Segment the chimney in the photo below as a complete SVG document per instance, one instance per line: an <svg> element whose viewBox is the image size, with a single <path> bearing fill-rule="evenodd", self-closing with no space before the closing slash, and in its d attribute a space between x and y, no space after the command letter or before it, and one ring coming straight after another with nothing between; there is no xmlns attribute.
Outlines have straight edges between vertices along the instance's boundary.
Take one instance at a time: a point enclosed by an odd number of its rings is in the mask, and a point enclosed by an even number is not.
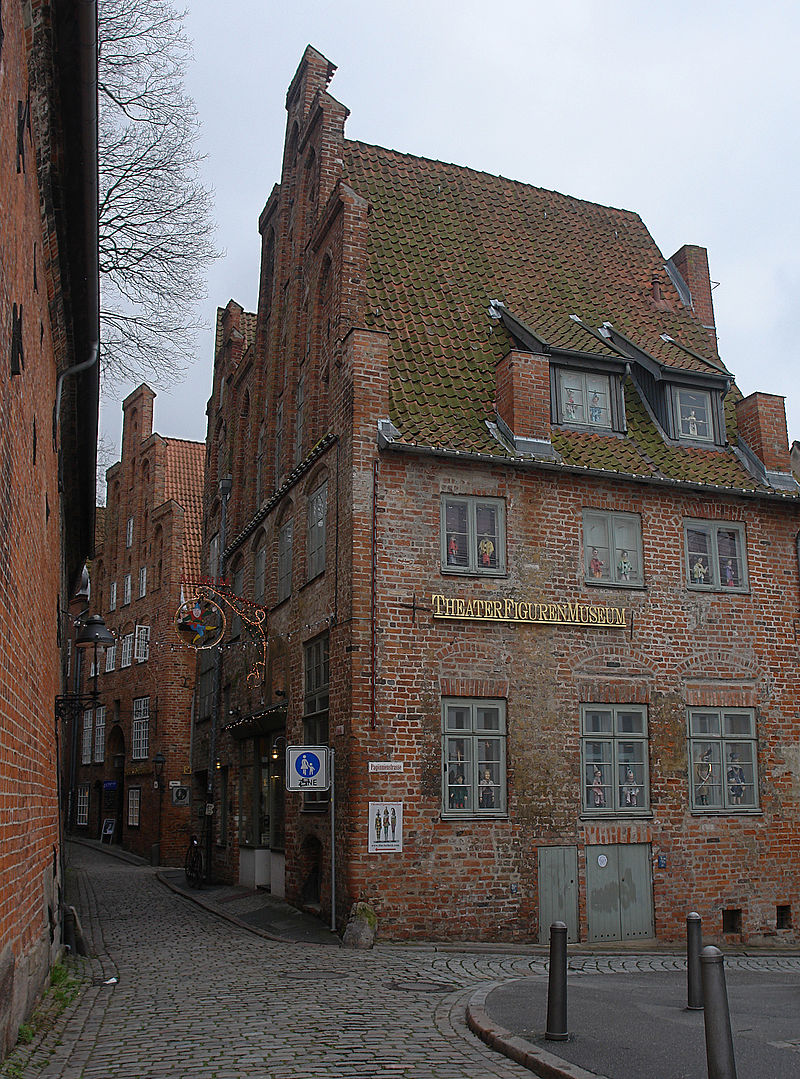
<svg viewBox="0 0 800 1079"><path fill-rule="evenodd" d="M708 333L716 353L717 343L707 251L705 248L695 245L683 245L669 260L682 276L690 292L694 312Z"/></svg>
<svg viewBox="0 0 800 1079"><path fill-rule="evenodd" d="M139 444L152 434L153 414L153 404L156 394L148 385L143 383L128 395L122 403L123 417L122 456L126 458L137 453Z"/></svg>
<svg viewBox="0 0 800 1079"><path fill-rule="evenodd" d="M747 446L763 465L768 473L791 473L791 464L786 423L784 398L776 395L756 392L736 403L736 415L738 431Z"/></svg>
<svg viewBox="0 0 800 1079"><path fill-rule="evenodd" d="M519 445L520 440L533 440L538 443L550 444L550 387L549 362L546 356L512 349L496 366L496 408L499 419L514 437L519 449L524 451L525 447Z"/></svg>

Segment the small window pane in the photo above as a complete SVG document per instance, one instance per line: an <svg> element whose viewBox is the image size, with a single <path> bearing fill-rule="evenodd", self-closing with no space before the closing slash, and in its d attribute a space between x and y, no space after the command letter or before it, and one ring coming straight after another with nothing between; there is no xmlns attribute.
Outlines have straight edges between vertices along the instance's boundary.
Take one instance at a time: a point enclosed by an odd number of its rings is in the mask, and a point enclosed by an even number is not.
<svg viewBox="0 0 800 1079"><path fill-rule="evenodd" d="M466 568L469 564L468 541L468 508L466 503L446 502L446 528L447 564Z"/></svg>
<svg viewBox="0 0 800 1079"><path fill-rule="evenodd" d="M714 736L719 735L720 731L719 716L715 713L693 712L691 718L691 733L694 735L709 735Z"/></svg>
<svg viewBox="0 0 800 1079"><path fill-rule="evenodd" d="M587 711L585 718L585 728L588 733L610 733L612 730L612 711Z"/></svg>
<svg viewBox="0 0 800 1079"><path fill-rule="evenodd" d="M471 809L471 791L468 785L472 770L470 753L471 741L467 739L448 738L447 743L448 777L448 804L451 809Z"/></svg>
<svg viewBox="0 0 800 1079"><path fill-rule="evenodd" d="M691 583L699 585L709 585L714 583L712 564L710 553L709 537L707 533L696 529L687 528L687 545L689 560L689 572Z"/></svg>
<svg viewBox="0 0 800 1079"><path fill-rule="evenodd" d="M480 567L487 569L497 568L497 509L493 506L478 503L475 508L477 541L477 560Z"/></svg>
<svg viewBox="0 0 800 1079"><path fill-rule="evenodd" d="M720 747L718 743L711 743L705 744L701 742L693 744L694 762L694 788L695 804L702 807L721 807L722 803L721 770L720 759Z"/></svg>
<svg viewBox="0 0 800 1079"><path fill-rule="evenodd" d="M480 730L500 731L500 711L498 707L494 706L478 706L476 712L476 727Z"/></svg>
<svg viewBox="0 0 800 1079"><path fill-rule="evenodd" d="M448 706L446 711L447 717L447 728L451 730L468 730L470 726L469 717L469 709L465 707L453 706Z"/></svg>
<svg viewBox="0 0 800 1079"><path fill-rule="evenodd" d="M621 711L617 713L617 730L622 733L637 734L644 734L644 714L640 711L633 711L625 712Z"/></svg>
<svg viewBox="0 0 800 1079"><path fill-rule="evenodd" d="M705 440L709 440L713 437L710 420L710 395L706 392L681 389L676 391L679 433L681 437Z"/></svg>
<svg viewBox="0 0 800 1079"><path fill-rule="evenodd" d="M754 727L752 714L746 713L726 713L723 717L723 728L725 736L754 737Z"/></svg>
<svg viewBox="0 0 800 1079"><path fill-rule="evenodd" d="M728 800L730 806L753 807L756 803L755 799L753 749L752 743L728 743L726 773Z"/></svg>
<svg viewBox="0 0 800 1079"><path fill-rule="evenodd" d="M587 392L589 419L590 424L595 425L610 426L609 393L608 379L590 375L587 379Z"/></svg>
<svg viewBox="0 0 800 1079"><path fill-rule="evenodd" d="M561 403L563 419L567 422L586 423L582 386L581 382L575 373L561 374Z"/></svg>
<svg viewBox="0 0 800 1079"><path fill-rule="evenodd" d="M724 587L741 587L742 583L741 567L739 553L739 535L738 531L720 529L717 533L717 541L719 564L719 580Z"/></svg>
<svg viewBox="0 0 800 1079"><path fill-rule="evenodd" d="M611 743L590 741L585 743L585 783L586 787L585 802L586 806L591 809L603 809L609 807L612 803L610 784L611 770Z"/></svg>

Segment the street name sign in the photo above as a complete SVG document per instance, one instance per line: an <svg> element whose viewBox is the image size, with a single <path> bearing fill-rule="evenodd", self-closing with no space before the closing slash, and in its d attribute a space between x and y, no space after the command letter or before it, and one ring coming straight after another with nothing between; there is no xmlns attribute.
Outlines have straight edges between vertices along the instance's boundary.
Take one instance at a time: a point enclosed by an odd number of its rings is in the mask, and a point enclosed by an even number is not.
<svg viewBox="0 0 800 1079"><path fill-rule="evenodd" d="M330 789L329 764L329 749L325 746L286 746L286 789L290 791L324 791Z"/></svg>

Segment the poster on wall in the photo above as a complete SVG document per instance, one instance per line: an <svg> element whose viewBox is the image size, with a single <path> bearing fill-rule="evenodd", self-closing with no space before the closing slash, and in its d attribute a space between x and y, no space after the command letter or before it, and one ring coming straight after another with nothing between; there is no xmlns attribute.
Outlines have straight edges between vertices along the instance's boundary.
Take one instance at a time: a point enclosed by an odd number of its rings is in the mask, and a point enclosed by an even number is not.
<svg viewBox="0 0 800 1079"><path fill-rule="evenodd" d="M369 842L368 851L372 853L402 852L402 820L403 802L369 802L369 820L368 824Z"/></svg>

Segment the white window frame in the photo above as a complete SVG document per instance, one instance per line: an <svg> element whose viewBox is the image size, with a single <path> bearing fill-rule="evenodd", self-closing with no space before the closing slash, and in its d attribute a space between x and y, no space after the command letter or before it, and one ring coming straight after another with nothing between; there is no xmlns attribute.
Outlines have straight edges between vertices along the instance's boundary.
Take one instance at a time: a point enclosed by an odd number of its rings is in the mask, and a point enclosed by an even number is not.
<svg viewBox="0 0 800 1079"><path fill-rule="evenodd" d="M115 611L117 606L117 582L113 581L110 585L109 612Z"/></svg>
<svg viewBox="0 0 800 1079"><path fill-rule="evenodd" d="M127 519L126 528L126 548L130 548L132 545L133 538L134 520L132 516Z"/></svg>
<svg viewBox="0 0 800 1079"><path fill-rule="evenodd" d="M507 813L507 737L506 704L504 699L448 697L441 700L442 742L442 818L462 818L505 817ZM496 725L487 725L481 721L481 715L496 713ZM490 742L494 747L490 752L486 747Z"/></svg>
<svg viewBox="0 0 800 1079"><path fill-rule="evenodd" d="M83 710L82 744L81 763L85 765L90 764L92 760L93 717L93 711L90 707Z"/></svg>
<svg viewBox="0 0 800 1079"><path fill-rule="evenodd" d="M88 826L89 804L89 784L81 784L77 786L76 809L76 826Z"/></svg>
<svg viewBox="0 0 800 1079"><path fill-rule="evenodd" d="M126 668L131 666L133 654L134 642L134 633L129 633L122 637L122 647L120 663L120 669Z"/></svg>
<svg viewBox="0 0 800 1079"><path fill-rule="evenodd" d="M131 601L131 574L129 573L124 575L123 580L123 597L122 604L123 606L130 605Z"/></svg>
<svg viewBox="0 0 800 1079"><path fill-rule="evenodd" d="M139 828L141 823L141 787L128 787L127 817L127 826L132 827Z"/></svg>
<svg viewBox="0 0 800 1079"><path fill-rule="evenodd" d="M312 579L324 572L326 564L326 529L327 507L327 478L308 496L307 511L307 581Z"/></svg>
<svg viewBox="0 0 800 1079"><path fill-rule="evenodd" d="M106 646L105 659L105 673L110 673L115 670L116 654L117 645L115 641L114 645Z"/></svg>
<svg viewBox="0 0 800 1079"><path fill-rule="evenodd" d="M139 576L138 597L141 598L145 597L147 590L147 566L141 566L139 572Z"/></svg>
<svg viewBox="0 0 800 1079"><path fill-rule="evenodd" d="M714 443L714 421L712 395L708 389L672 386L672 405L674 414L676 439L688 442ZM695 408L704 407L706 415L705 421L696 415ZM690 397L703 398L702 402L691 402ZM707 428L707 433L700 433L703 425Z"/></svg>
<svg viewBox="0 0 800 1079"><path fill-rule="evenodd" d="M106 705L101 705L96 708L95 718L94 741L94 759L95 763L104 763L105 755Z"/></svg>
<svg viewBox="0 0 800 1079"><path fill-rule="evenodd" d="M440 507L440 562L442 573L460 575L506 576L506 542L505 503L503 499L492 497L453 495L442 495ZM494 510L496 532L493 538L487 534L479 538L478 527L478 516L480 509L485 507ZM448 531L448 506L457 509L465 507L467 514L466 533ZM463 566L452 560L459 557L456 537L466 535L466 551L467 563ZM484 560L495 558L495 565ZM491 546L485 549L487 543Z"/></svg>
<svg viewBox="0 0 800 1079"><path fill-rule="evenodd" d="M722 520L712 521L696 519L684 519L684 553L686 561L686 585L690 590L742 593L749 591L747 559L746 531L744 523ZM720 553L720 533L733 532L736 536L736 554L731 557ZM696 551L690 551L689 531L705 534L708 538L707 547L709 553L704 555ZM726 563L734 558L738 559L740 567L740 583L727 585L722 579L726 576Z"/></svg>
<svg viewBox="0 0 800 1079"><path fill-rule="evenodd" d="M582 812L588 816L650 816L649 759L649 738L647 706L639 704L586 703L581 706L581 738ZM590 728L590 716L599 713L610 714L608 729ZM625 716L637 715L641 725L639 730L624 729ZM629 752L633 745L639 748L638 758L636 751ZM603 747L599 756L595 747L599 744ZM634 773L628 778L628 767ZM596 778L595 765L600 773Z"/></svg>
<svg viewBox="0 0 800 1079"><path fill-rule="evenodd" d="M134 659L138 664L147 661L149 657L151 626L147 625L137 625L135 628L134 651Z"/></svg>
<svg viewBox="0 0 800 1079"><path fill-rule="evenodd" d="M555 378L558 422L563 425L604 431L615 430L615 417L614 396L616 389L612 375L608 372L558 367ZM607 402L607 422L596 417L595 405L589 397L590 393L597 394L599 387L595 386L593 391L589 384L591 380L604 383ZM580 396L582 400L569 402L565 397L572 387L563 385L568 380L574 383L574 388ZM583 409L583 418L578 418L577 409Z"/></svg>
<svg viewBox="0 0 800 1079"><path fill-rule="evenodd" d="M585 583L606 587L644 587L641 517L637 514L612 512L590 509L583 509L583 570ZM624 540L617 540L624 528L633 528L635 532L634 544L623 545ZM599 544L590 540L590 530L602 527L605 532L605 542ZM606 550L606 560L601 559L594 552L599 548Z"/></svg>
<svg viewBox="0 0 800 1079"><path fill-rule="evenodd" d="M131 758L137 760L147 759L149 751L149 721L150 715L149 710L150 696L133 699L132 738L132 747Z"/></svg>
<svg viewBox="0 0 800 1079"><path fill-rule="evenodd" d="M757 733L755 710L747 708L717 708L693 707L688 710L689 773L690 803L692 812L715 814L750 813L759 811L759 782ZM747 765L753 770L749 782L744 769ZM752 795L747 802L736 798L744 799L748 786ZM737 766L743 769L739 776L731 771ZM746 725L747 731L740 729Z"/></svg>
<svg viewBox="0 0 800 1079"><path fill-rule="evenodd" d="M277 598L277 602L281 603L291 595L292 589L292 559L293 537L293 517L289 517L280 527L278 535Z"/></svg>

